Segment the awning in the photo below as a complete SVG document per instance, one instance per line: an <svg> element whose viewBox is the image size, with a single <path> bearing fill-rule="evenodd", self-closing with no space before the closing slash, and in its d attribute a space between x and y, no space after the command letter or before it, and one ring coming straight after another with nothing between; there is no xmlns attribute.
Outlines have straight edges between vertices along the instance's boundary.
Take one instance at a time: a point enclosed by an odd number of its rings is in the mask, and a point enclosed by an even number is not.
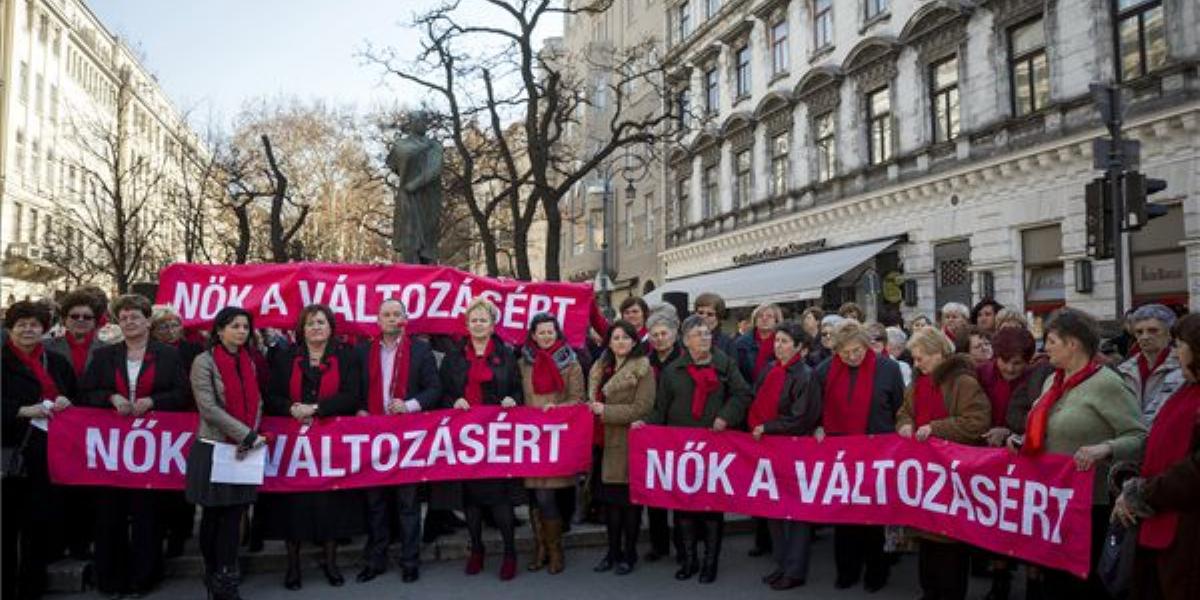
<svg viewBox="0 0 1200 600"><path fill-rule="evenodd" d="M650 306L662 302L662 293L675 291L686 292L692 300L701 293L709 292L721 295L728 307L751 307L766 303L780 303L821 298L823 286L889 247L901 239L897 237L860 244L845 246L820 252L701 274L667 281L660 287L643 297Z"/></svg>

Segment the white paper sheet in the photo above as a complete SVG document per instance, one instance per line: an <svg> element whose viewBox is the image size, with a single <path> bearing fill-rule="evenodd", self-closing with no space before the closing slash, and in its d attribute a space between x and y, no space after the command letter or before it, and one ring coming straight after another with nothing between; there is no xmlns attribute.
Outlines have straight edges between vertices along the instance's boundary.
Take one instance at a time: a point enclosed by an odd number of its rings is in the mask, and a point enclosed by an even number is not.
<svg viewBox="0 0 1200 600"><path fill-rule="evenodd" d="M31 425L45 432L48 432L49 419L45 418L36 418L30 420ZM41 405L47 410L53 410L54 402L50 400L43 400Z"/></svg>
<svg viewBox="0 0 1200 600"><path fill-rule="evenodd" d="M213 460L210 481L214 483L253 485L259 485L263 483L266 458L266 446L261 446L248 452L239 461L236 445L224 443L213 443Z"/></svg>

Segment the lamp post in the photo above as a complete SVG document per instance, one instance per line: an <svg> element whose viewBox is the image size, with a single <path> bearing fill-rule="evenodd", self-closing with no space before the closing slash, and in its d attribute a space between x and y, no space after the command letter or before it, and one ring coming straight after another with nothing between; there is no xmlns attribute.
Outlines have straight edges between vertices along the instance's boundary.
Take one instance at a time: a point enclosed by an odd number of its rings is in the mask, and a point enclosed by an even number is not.
<svg viewBox="0 0 1200 600"><path fill-rule="evenodd" d="M633 153L626 147L623 157L624 165L619 167L611 160L603 164L598 173L603 182L602 202L601 265L593 281L594 288L600 295L599 300L601 309L607 312L611 311L611 293L614 286L610 273L609 231L614 219L612 196L613 190L612 182L618 168L626 182L625 195L627 200L636 199L635 181L640 181L648 172L649 160ZM634 159L638 162L637 166L630 164Z"/></svg>

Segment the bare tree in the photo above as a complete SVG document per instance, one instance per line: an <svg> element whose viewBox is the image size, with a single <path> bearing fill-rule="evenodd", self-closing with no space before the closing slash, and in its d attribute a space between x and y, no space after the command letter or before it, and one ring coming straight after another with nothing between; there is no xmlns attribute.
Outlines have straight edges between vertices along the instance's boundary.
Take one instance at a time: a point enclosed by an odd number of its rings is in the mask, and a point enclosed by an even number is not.
<svg viewBox="0 0 1200 600"><path fill-rule="evenodd" d="M540 210L547 223L545 270L547 280L560 279L559 259L562 219L559 203L566 193L624 147L648 145L674 123L669 109L634 118L627 113L629 83L661 87L663 67L651 58L652 40L601 65L608 73L605 92L612 100L605 136L588 141L586 153L578 154L562 142L570 126L578 123L582 108L594 106L593 87L571 65L591 58L567 56L561 49L539 50L535 45L535 34L545 20L569 15L598 14L610 9L612 0L595 0L564 4L559 0L481 0L471 3L469 12L456 1L415 17L413 26L421 32L421 50L414 60L403 58L393 49L367 48L365 57L394 76L425 89L436 97L461 172L452 174L449 187L461 192L483 243L490 273L497 271L495 237L489 230L494 212L502 205L510 215L518 278L529 278L528 234ZM500 183L486 200L469 190L483 182ZM500 17L484 23L472 18L481 4ZM488 144L470 144L471 131L485 130ZM511 124L519 129L517 136L508 130Z"/></svg>

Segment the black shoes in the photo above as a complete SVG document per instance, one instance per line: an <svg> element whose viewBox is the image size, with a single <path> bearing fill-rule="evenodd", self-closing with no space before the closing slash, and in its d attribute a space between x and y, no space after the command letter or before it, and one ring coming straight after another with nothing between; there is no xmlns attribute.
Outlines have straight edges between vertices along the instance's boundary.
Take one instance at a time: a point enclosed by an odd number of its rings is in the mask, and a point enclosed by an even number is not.
<svg viewBox="0 0 1200 600"><path fill-rule="evenodd" d="M329 584L334 587L340 587L344 585L345 581L339 569L336 565L329 565L327 564L322 566L324 573Z"/></svg>
<svg viewBox="0 0 1200 600"><path fill-rule="evenodd" d="M627 575L633 572L634 568L633 563L626 561L619 561L616 566L614 573L619 576Z"/></svg>
<svg viewBox="0 0 1200 600"><path fill-rule="evenodd" d="M419 578L419 569L416 567L406 567L402 569L402 583L409 583L416 582Z"/></svg>
<svg viewBox="0 0 1200 600"><path fill-rule="evenodd" d="M783 577L783 572L778 569L762 577L761 581L765 584L769 585L773 583Z"/></svg>
<svg viewBox="0 0 1200 600"><path fill-rule="evenodd" d="M359 583L365 583L371 581L385 572L385 569L372 567L373 566L366 566L356 575L356 581Z"/></svg>
<svg viewBox="0 0 1200 600"><path fill-rule="evenodd" d="M770 586L772 590L780 591L787 590L802 586L806 583L804 579L795 578L786 576L782 576L772 582Z"/></svg>
<svg viewBox="0 0 1200 600"><path fill-rule="evenodd" d="M598 573L610 571L614 568L615 562L611 556L607 555L593 568L593 571Z"/></svg>
<svg viewBox="0 0 1200 600"><path fill-rule="evenodd" d="M286 589L294 591L302 589L302 583L301 574L298 568L294 568L290 565L285 576L284 584Z"/></svg>

